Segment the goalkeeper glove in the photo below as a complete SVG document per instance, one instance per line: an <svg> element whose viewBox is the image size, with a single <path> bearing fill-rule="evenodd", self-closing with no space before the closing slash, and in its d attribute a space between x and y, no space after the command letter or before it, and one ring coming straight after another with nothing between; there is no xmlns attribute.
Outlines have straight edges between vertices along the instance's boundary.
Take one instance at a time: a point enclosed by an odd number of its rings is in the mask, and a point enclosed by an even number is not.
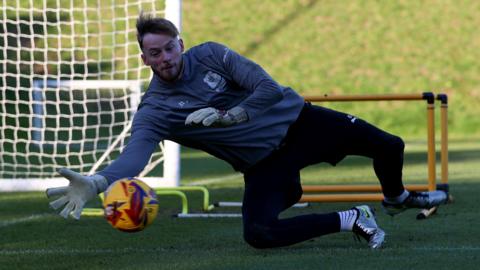
<svg viewBox="0 0 480 270"><path fill-rule="evenodd" d="M61 196L60 198L50 202L50 206L55 210L65 205L64 209L59 214L66 219L71 214L74 219L79 219L85 203L93 198L98 194L106 190L108 183L106 178L100 175L84 176L66 168L61 168L58 172L70 181L68 186L52 188L46 189L46 194L48 198L55 196Z"/></svg>
<svg viewBox="0 0 480 270"><path fill-rule="evenodd" d="M234 124L238 124L244 122L248 120L248 116L246 112L242 107L236 106L227 111L219 110L212 107L205 108L195 111L187 116L185 123L185 125L189 125L200 124L204 126L222 127L226 127Z"/></svg>

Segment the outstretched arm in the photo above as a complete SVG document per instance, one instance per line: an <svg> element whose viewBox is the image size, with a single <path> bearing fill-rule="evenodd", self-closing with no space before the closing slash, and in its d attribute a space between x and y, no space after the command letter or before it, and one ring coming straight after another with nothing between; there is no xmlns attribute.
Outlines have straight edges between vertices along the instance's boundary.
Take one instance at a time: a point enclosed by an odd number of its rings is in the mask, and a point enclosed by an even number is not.
<svg viewBox="0 0 480 270"><path fill-rule="evenodd" d="M134 122L132 134L129 142L118 158L110 165L96 174L89 176L85 176L65 168L60 169L58 173L69 180L69 186L47 189L46 192L48 198L59 196L59 198L51 202L50 205L55 210L65 206L59 215L67 219L70 214L74 219L79 219L84 206L88 201L92 199L98 194L104 192L111 183L121 178L137 176L148 162L153 152L161 139L157 132L154 131L152 126L147 122L141 120Z"/></svg>
<svg viewBox="0 0 480 270"><path fill-rule="evenodd" d="M141 172L148 162L152 154L160 140L157 136L150 131L141 129L133 133L127 145L118 158L107 167L97 174L104 176L107 179L109 184L113 183L116 180L127 177L135 177Z"/></svg>

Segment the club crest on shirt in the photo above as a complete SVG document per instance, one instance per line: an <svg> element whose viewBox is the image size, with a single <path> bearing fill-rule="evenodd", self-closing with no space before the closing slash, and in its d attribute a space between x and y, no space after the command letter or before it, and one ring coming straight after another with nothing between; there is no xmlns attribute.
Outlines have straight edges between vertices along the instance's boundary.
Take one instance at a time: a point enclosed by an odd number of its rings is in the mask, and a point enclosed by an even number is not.
<svg viewBox="0 0 480 270"><path fill-rule="evenodd" d="M211 89L216 91L217 92L222 92L224 89L225 84L225 80L218 74L211 71L208 71L203 80Z"/></svg>

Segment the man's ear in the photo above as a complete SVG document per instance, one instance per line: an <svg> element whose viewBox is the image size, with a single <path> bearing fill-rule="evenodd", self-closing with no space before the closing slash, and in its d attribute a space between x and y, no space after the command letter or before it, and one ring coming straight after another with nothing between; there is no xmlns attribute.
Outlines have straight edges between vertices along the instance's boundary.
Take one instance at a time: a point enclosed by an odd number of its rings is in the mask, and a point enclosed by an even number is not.
<svg viewBox="0 0 480 270"><path fill-rule="evenodd" d="M141 57L142 60L144 64L145 65L149 66L148 65L146 62L146 58L144 54L142 52Z"/></svg>
<svg viewBox="0 0 480 270"><path fill-rule="evenodd" d="M184 51L184 46L183 39L180 38L179 40L179 44L181 49L182 54Z"/></svg>

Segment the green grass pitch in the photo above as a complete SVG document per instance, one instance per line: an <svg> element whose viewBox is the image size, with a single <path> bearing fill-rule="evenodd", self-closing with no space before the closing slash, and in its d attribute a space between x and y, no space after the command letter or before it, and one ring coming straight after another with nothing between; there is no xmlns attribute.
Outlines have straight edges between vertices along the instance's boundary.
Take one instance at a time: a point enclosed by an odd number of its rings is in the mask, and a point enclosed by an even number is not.
<svg viewBox="0 0 480 270"><path fill-rule="evenodd" d="M240 218L208 219L178 219L171 216L181 210L178 198L160 196L160 213L152 225L142 232L132 234L119 232L111 228L102 217L82 217L81 221L65 220L53 214L43 193L5 193L0 195L0 269L238 269L449 269L453 266L474 270L480 262L480 218L476 201L480 187L479 175L480 171L480 144L477 139L452 141L450 147L450 174L451 194L456 198L454 203L440 207L437 214L426 220L418 221L414 218L419 211L410 210L392 219L381 212L380 203L371 203L377 210L378 223L387 231L387 243L384 249L375 251L369 250L366 243L355 241L350 232L329 235L289 247L266 250L257 250L248 246L242 239L242 226ZM183 153L185 183L203 182L209 189L212 201L240 201L242 196L242 180L240 175L233 175L227 165L202 153L188 150ZM320 165L308 168L301 173L305 183L362 183L373 177L370 161L359 158L348 158L335 167ZM420 142L407 142L406 162L404 174L408 182L422 182L426 177L425 159ZM360 203L319 203L303 209L290 209L283 216L312 212L326 212L349 208ZM188 192L190 212L201 212L201 195ZM213 210L217 212L239 212L236 208ZM101 202L95 201L89 206L98 206ZM214 180L225 177L224 181Z"/></svg>
<svg viewBox="0 0 480 270"><path fill-rule="evenodd" d="M48 201L43 193L0 193L0 269L249 269L478 269L480 264L480 218L477 201L480 184L480 94L480 37L478 33L480 2L472 0L412 1L327 1L305 0L298 1L208 0L183 1L183 37L187 48L208 40L221 42L259 63L280 83L292 87L304 95L335 94L369 94L408 93L426 91L444 92L449 95L450 159L449 165L451 194L455 197L455 203L440 207L437 214L426 220L416 221L417 210L411 210L392 219L381 212L379 203L371 203L377 210L378 223L388 233L385 249L370 251L365 242L355 242L350 233L329 235L289 247L267 250L257 250L248 246L242 239L241 219L178 219L171 216L181 211L178 197L160 197L160 212L154 223L143 232L131 234L114 231L102 217L83 217L80 221L64 220L48 208ZM398 102L394 103L354 103L330 105L337 109L355 114L407 139L404 175L407 183L424 183L427 176L425 145L425 133L425 107L417 103ZM204 184L210 191L212 201L240 201L242 197L242 178L224 163L199 152L186 150L182 154L182 184ZM369 159L349 158L334 168L323 164L305 169L301 178L305 184L376 183ZM319 203L305 209L289 209L283 216L314 212L327 212L352 208L357 203ZM188 193L191 212L200 212L201 198L197 193ZM216 209L222 211L234 212L240 209ZM98 199L88 206L100 206Z"/></svg>

